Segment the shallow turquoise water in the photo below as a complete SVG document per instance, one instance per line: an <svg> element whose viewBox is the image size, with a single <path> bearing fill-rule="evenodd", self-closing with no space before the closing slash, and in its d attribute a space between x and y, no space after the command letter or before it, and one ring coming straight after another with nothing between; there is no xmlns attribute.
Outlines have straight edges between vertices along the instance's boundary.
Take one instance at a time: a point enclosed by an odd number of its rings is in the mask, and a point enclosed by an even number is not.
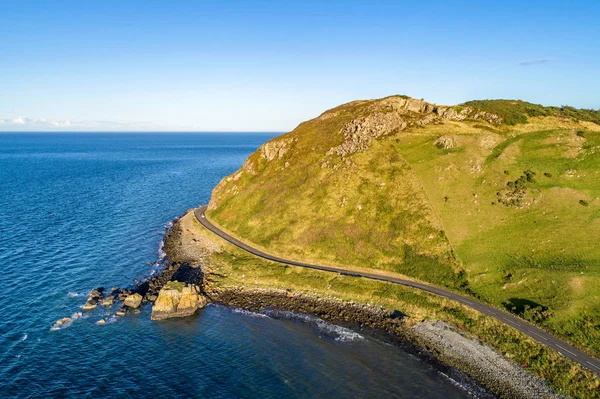
<svg viewBox="0 0 600 399"><path fill-rule="evenodd" d="M400 349L313 318L277 313L270 316L210 305L195 317L176 321L150 322L148 307L138 316L129 315L101 327L94 322L113 313L116 309L88 312L66 329L49 331L54 321L79 311L89 290L97 286L126 286L155 269L164 226L187 209L207 202L213 187L225 176L239 168L248 154L274 135L255 134L0 134L0 263L3 267L0 301L0 384L2 397L248 397L401 397L462 398L468 395L434 369Z"/></svg>

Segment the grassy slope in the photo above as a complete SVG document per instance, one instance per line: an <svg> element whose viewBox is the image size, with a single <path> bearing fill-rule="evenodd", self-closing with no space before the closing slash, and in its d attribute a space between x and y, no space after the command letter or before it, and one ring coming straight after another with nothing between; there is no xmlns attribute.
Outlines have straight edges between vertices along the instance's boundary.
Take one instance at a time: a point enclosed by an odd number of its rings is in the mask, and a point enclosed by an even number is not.
<svg viewBox="0 0 600 399"><path fill-rule="evenodd" d="M269 161L257 152L250 157L242 174L223 182L215 189L208 217L236 235L273 253L299 259L382 270L452 287L464 286L465 269L469 290L484 300L497 305L513 307L515 311L600 356L600 247L594 241L600 231L600 130L597 125L554 117L529 117L529 123L510 126L495 126L479 121L449 122L401 131L375 140L367 151L343 157L325 155L328 149L341 143L343 138L338 132L348 121L373 112L375 102L355 102L337 108L316 119L301 124L296 130L273 141L288 140L286 153ZM507 182L517 180L526 169L536 172L533 182L526 182L525 208L516 208L498 203L497 193L505 190ZM451 149L439 149L433 142L442 135L452 137L458 145ZM544 313L524 312L524 305L543 306ZM487 112L494 111L498 104L488 104Z"/></svg>
<svg viewBox="0 0 600 399"><path fill-rule="evenodd" d="M202 252L189 260L204 257L206 283L215 288L280 289L355 302L381 306L389 310L400 309L406 316L404 320L409 326L422 320L442 320L475 336L532 372L547 379L553 386L569 396L580 398L600 398L600 379L593 374L504 324L453 301L410 288L388 283L311 270L297 267L285 266L258 258L235 247L205 229L189 212L179 223L186 232L183 242L185 248ZM205 247L212 247L213 251L206 253Z"/></svg>
<svg viewBox="0 0 600 399"><path fill-rule="evenodd" d="M517 312L522 312L521 305L528 301L549 308L551 314L540 323L549 329L600 355L600 248L596 240L600 233L600 154L593 149L600 145L600 133L587 131L583 140L571 129L546 129L539 131L513 132L509 137L499 135L498 151L483 145L487 135L457 134L465 150L447 153L432 146L433 137L404 136L398 144L398 150L411 164L423 183L459 258L467 268L470 288L483 299L499 305L512 304ZM537 201L523 210L498 204L496 193L521 175L526 170L536 171L535 182L527 184L528 195ZM473 165L481 165L480 173ZM583 198L588 206L579 203Z"/></svg>

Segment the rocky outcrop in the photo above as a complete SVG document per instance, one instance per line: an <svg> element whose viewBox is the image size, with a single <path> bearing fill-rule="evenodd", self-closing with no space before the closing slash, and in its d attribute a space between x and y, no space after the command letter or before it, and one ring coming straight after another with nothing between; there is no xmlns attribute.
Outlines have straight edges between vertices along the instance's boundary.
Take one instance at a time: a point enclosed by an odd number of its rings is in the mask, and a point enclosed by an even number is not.
<svg viewBox="0 0 600 399"><path fill-rule="evenodd" d="M99 287L94 289L90 292L90 293L86 302L82 308L84 310L91 310L96 308L98 303L102 302L104 300L104 296L103 293L104 289L103 287Z"/></svg>
<svg viewBox="0 0 600 399"><path fill-rule="evenodd" d="M441 123L445 121L461 121L468 118L482 120L495 125L502 123L502 119L496 115L490 113L478 111L470 107L456 107L438 106L422 100L400 97L390 97L375 102L370 108L370 112L366 116L362 116L347 123L338 132L344 136L344 141L339 145L328 150L326 154L328 156L335 154L345 156L353 153L365 151L369 146L372 140L404 130L413 126L422 126L432 123Z"/></svg>
<svg viewBox="0 0 600 399"><path fill-rule="evenodd" d="M298 138L285 138L281 139L272 140L266 143L259 148L259 152L261 153L261 156L269 161L276 159L281 159L291 147L291 144L295 142Z"/></svg>
<svg viewBox="0 0 600 399"><path fill-rule="evenodd" d="M207 302L206 297L201 294L198 286L194 285L186 285L182 283L174 281L167 284L161 289L153 306L151 320L162 320L171 318L191 316L196 312L196 310L205 306Z"/></svg>
<svg viewBox="0 0 600 399"><path fill-rule="evenodd" d="M344 142L338 146L331 148L325 155L335 154L344 156L345 155L366 150L369 146L372 140L393 132L405 129L408 125L408 121L403 118L401 114L393 113L376 113L362 117L349 122L342 128L340 132L344 137Z"/></svg>

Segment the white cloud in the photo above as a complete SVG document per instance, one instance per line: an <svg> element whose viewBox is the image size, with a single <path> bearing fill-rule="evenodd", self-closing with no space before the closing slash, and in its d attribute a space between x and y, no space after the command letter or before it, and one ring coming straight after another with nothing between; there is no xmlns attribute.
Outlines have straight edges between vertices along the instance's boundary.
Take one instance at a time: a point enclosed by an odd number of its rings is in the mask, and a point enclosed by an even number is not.
<svg viewBox="0 0 600 399"><path fill-rule="evenodd" d="M126 122L104 121L82 121L60 120L55 120L47 118L32 118L21 116L9 119L0 119L0 129L6 131L16 130L21 131L25 131L29 130L34 131L71 130L92 131L147 130L152 130L157 129L152 124L141 122Z"/></svg>
<svg viewBox="0 0 600 399"><path fill-rule="evenodd" d="M519 65L524 66L536 65L541 64L545 64L556 60L552 58L540 58L538 59L533 59L521 61L520 60Z"/></svg>

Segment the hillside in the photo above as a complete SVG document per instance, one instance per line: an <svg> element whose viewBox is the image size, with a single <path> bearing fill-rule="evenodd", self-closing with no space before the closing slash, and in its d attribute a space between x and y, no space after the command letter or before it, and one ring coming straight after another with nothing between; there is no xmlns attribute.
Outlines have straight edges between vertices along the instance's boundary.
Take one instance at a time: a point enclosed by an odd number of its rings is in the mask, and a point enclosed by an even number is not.
<svg viewBox="0 0 600 399"><path fill-rule="evenodd" d="M301 260L398 274L461 290L539 324L583 348L600 356L600 246L596 245L600 230L600 129L597 111L541 106L518 101L475 101L448 108L401 96L370 101L357 101L334 108L261 146L236 173L224 179L214 190L207 217L235 236L273 254Z"/></svg>

